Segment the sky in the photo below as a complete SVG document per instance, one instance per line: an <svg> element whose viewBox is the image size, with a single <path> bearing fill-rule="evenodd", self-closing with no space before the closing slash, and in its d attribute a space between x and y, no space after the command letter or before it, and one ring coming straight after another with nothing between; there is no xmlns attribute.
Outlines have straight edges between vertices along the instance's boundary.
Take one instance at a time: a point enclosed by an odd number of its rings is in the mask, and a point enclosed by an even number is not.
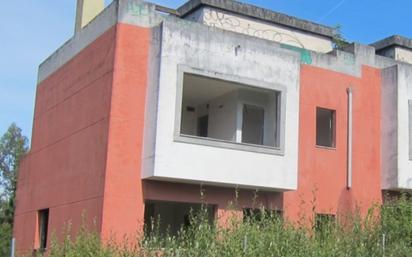
<svg viewBox="0 0 412 257"><path fill-rule="evenodd" d="M38 65L49 56L66 41L73 36L76 0L15 0L13 1L3 1L0 11L0 136L4 133L13 121L22 129L24 134L30 138L32 126ZM397 34L412 38L412 1L408 0L241 0L244 2L287 14L293 16L331 26L341 25L343 35L347 40L368 44L392 35ZM152 2L168 7L175 8L183 4L186 0L152 0ZM112 1L106 0L106 4Z"/></svg>

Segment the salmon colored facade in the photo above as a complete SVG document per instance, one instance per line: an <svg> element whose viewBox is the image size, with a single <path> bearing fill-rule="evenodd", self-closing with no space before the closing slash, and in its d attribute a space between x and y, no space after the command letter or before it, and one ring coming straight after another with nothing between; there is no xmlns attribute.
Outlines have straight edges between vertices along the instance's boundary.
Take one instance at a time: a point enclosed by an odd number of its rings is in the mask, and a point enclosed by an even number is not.
<svg viewBox="0 0 412 257"><path fill-rule="evenodd" d="M46 250L53 234L61 239L67 226L71 226L71 233L75 234L84 223L106 239L111 238L122 241L125 237L143 233L148 216L158 213L181 215L186 203L195 206L204 203L212 207L212 215L223 227L229 217L246 215L245 211L263 207L270 210L280 211L285 219L297 221L303 216L314 219L312 212L337 216L359 209L363 215L375 204L382 204L382 159L384 155L382 139L382 122L385 110L382 106L383 90L386 78L382 71L394 63L389 60L380 60L372 47L356 45L347 52L321 53L293 48L249 35L241 35L186 21L183 15L179 18L158 16L155 5L128 0L116 1L41 66L37 88L31 150L21 164L18 182L14 232L17 253L25 253L40 249L46 233ZM197 72L208 65L217 67L211 69L218 79L227 78L232 84L259 85L263 88L276 83L277 108L286 108L284 112L277 110L279 143L274 147L235 143L213 139L203 145L201 138L182 140L182 135L177 135L172 121L176 118L163 114L164 110L176 108L165 101L179 86L179 73L182 65L191 67ZM216 151L222 151L222 157L210 165L226 166L230 175L214 180L170 177L175 163L162 163L165 153L158 150L175 144L186 148L192 153L198 151L208 158ZM317 146L317 107L334 111L334 143L332 147ZM234 155L240 162L252 157L250 174L239 183L233 178L241 167L226 163ZM239 64L251 60L266 77L251 78L253 67ZM268 165L277 175L272 188L262 170L267 170ZM47 227L41 221L42 210L47 210ZM230 65L224 67L215 64L227 57ZM206 65L200 62L203 53L211 58ZM174 138L170 141L160 130L170 125L166 135ZM182 153L176 151L165 154L177 158ZM280 79L278 83L269 80L274 73ZM209 8L208 1L203 1L200 7ZM282 85L282 72L289 81ZM352 100L349 104L348 89L352 92ZM173 204L175 209L167 211L168 204ZM311 32L316 40L321 33ZM202 36L211 44L205 46ZM263 70L272 64L274 70ZM193 34L185 35L192 26ZM160 166L167 168L163 176ZM276 62L284 60L287 67ZM177 118L182 111L176 107ZM223 47L212 42L227 44ZM269 166L279 162L279 166Z"/></svg>
<svg viewBox="0 0 412 257"><path fill-rule="evenodd" d="M373 205L382 203L382 193L380 185L380 108L376 108L380 105L380 70L364 66L362 68L362 77L358 78L319 68L303 65L301 71L300 117L299 142L299 160L298 191L284 193L284 206L287 217L297 221L303 213L310 216L314 204L316 208L315 212L321 214L344 215L358 208L364 215ZM336 111L336 145L333 149L316 145L316 106ZM347 126L348 122L347 91L348 87L352 88L353 94L353 183L351 189L347 188Z"/></svg>
<svg viewBox="0 0 412 257"><path fill-rule="evenodd" d="M24 160L21 167L18 184L14 232L17 238L16 247L20 252L38 248L39 241L38 232L37 211L41 209L50 208L50 214L49 227L65 227L69 221L75 231L80 227L84 210L92 217L96 217L96 226L100 227L102 223L102 214L106 164L109 127L109 118L113 78L116 28L112 28L103 35L73 59L38 86L36 99L32 140L30 153Z"/></svg>

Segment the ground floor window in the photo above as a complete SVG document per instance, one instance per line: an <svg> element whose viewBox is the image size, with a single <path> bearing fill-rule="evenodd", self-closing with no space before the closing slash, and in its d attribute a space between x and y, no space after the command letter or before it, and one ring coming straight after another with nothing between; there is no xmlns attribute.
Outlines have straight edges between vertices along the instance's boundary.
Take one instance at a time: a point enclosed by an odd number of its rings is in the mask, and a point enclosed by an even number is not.
<svg viewBox="0 0 412 257"><path fill-rule="evenodd" d="M145 232L148 233L153 232L153 230L157 230L162 234L176 235L180 229L190 227L194 217L199 214L202 210L206 212L207 218L209 223L212 224L214 220L215 212L215 206L213 205L202 206L201 204L193 203L184 203L160 201L146 201L145 206L145 213L144 217L145 221Z"/></svg>
<svg viewBox="0 0 412 257"><path fill-rule="evenodd" d="M260 208L244 208L243 211L243 220L244 222L248 220L255 221L262 221L263 218L276 218L283 219L283 212L280 210L258 209Z"/></svg>
<svg viewBox="0 0 412 257"><path fill-rule="evenodd" d="M336 220L336 216L332 214L316 214L315 217L314 226L314 230L317 236L322 239L327 238L332 229L334 228Z"/></svg>
<svg viewBox="0 0 412 257"><path fill-rule="evenodd" d="M47 247L48 232L49 216L49 209L46 209L38 211L38 247L37 247L40 251L44 251Z"/></svg>

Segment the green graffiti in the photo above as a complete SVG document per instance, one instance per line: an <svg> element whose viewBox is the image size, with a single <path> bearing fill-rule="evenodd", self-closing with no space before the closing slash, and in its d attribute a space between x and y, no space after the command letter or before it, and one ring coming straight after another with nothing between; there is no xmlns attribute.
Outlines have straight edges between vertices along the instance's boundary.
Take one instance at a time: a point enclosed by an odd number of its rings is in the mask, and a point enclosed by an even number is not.
<svg viewBox="0 0 412 257"><path fill-rule="evenodd" d="M148 16L149 14L149 9L146 4L141 3L129 2L128 5L127 9L129 13L133 16Z"/></svg>
<svg viewBox="0 0 412 257"><path fill-rule="evenodd" d="M285 44L281 44L281 46L282 48L294 51L300 53L301 61L302 64L312 64L312 57L309 51L303 48L298 47L290 45Z"/></svg>

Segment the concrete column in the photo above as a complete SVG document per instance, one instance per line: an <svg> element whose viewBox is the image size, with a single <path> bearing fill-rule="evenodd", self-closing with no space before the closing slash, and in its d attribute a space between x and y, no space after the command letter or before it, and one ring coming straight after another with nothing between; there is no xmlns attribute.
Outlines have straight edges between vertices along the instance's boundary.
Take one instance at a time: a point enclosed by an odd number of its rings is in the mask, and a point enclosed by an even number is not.
<svg viewBox="0 0 412 257"><path fill-rule="evenodd" d="M76 18L75 29L75 33L79 31L98 15L104 8L105 7L104 0L77 0Z"/></svg>

